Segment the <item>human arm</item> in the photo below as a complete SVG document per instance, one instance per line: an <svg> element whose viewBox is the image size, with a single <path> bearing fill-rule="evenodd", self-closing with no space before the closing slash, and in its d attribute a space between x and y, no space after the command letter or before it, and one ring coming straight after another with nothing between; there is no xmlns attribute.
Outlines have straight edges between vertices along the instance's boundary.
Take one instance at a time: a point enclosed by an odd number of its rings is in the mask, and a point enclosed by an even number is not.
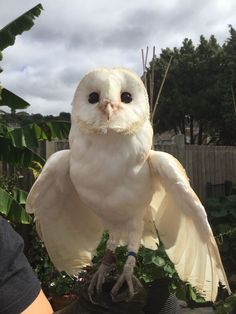
<svg viewBox="0 0 236 314"><path fill-rule="evenodd" d="M34 301L21 313L23 314L52 314L53 312L52 308L48 300L42 290L41 289L38 295Z"/></svg>
<svg viewBox="0 0 236 314"><path fill-rule="evenodd" d="M28 262L23 252L24 245L23 244L23 239L17 234L6 220L0 217L0 306L0 314L14 314L18 313L31 314L46 314L53 313L51 306L42 291L40 283Z"/></svg>

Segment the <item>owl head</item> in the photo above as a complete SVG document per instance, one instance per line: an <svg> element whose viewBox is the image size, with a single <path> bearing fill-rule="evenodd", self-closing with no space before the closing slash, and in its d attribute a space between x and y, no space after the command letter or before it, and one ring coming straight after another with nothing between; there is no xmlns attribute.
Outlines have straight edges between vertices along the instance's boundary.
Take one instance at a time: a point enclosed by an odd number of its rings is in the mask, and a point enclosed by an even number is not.
<svg viewBox="0 0 236 314"><path fill-rule="evenodd" d="M119 68L100 68L92 71L85 75L80 82L75 93L72 105L72 124L75 123L79 125L79 127L85 131L97 133L105 133L111 130L120 133L131 134L145 122L149 119L149 108L147 92L140 78L133 72L127 69Z"/></svg>

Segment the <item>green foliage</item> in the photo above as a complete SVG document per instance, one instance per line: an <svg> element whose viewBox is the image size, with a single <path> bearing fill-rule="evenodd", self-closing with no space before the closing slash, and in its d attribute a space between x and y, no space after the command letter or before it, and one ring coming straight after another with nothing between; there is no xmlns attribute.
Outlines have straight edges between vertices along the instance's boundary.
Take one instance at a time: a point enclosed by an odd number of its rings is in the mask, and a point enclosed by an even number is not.
<svg viewBox="0 0 236 314"><path fill-rule="evenodd" d="M64 272L55 272L54 275L55 276L51 278L50 286L50 294L55 295L66 295L73 294L76 281L75 277L71 277L69 276Z"/></svg>
<svg viewBox="0 0 236 314"><path fill-rule="evenodd" d="M34 133L28 133L27 136L20 138L21 130L18 126L17 128L8 127L4 119L3 115L0 120L0 160L14 165L20 166L37 170L38 168L38 163L42 165L44 164L44 160L31 149L37 147L37 145L31 145L27 146L28 142L32 144L34 138L35 141Z"/></svg>
<svg viewBox="0 0 236 314"><path fill-rule="evenodd" d="M47 140L51 141L53 139L63 139L68 138L70 127L70 123L65 121L42 121L38 122L29 124L22 127L10 128L7 129L7 134L4 135L9 139L13 147L20 147L37 148L39 145L39 141Z"/></svg>
<svg viewBox="0 0 236 314"><path fill-rule="evenodd" d="M236 294L232 294L223 301L218 302L215 307L216 309L216 313L219 314L234 314L236 311Z"/></svg>
<svg viewBox="0 0 236 314"><path fill-rule="evenodd" d="M5 49L7 47L14 44L15 42L15 37L20 34L31 29L34 24L34 21L35 17L38 17L43 9L42 5L38 4L30 10L25 13L10 23L0 30L0 49L1 51Z"/></svg>
<svg viewBox="0 0 236 314"><path fill-rule="evenodd" d="M205 302L203 298L199 295L191 285L187 283L183 283L180 279L177 273L173 264L167 255L165 251L164 247L161 242L157 249L158 250L151 250L144 247L140 248L137 258L137 266L135 272L137 276L144 284L149 285L155 281L162 278L166 278L169 283L169 288L170 292L175 293L178 298L186 301L187 302L195 302L200 303Z"/></svg>
<svg viewBox="0 0 236 314"><path fill-rule="evenodd" d="M44 159L27 147L17 147L13 146L11 142L7 139L3 137L0 136L0 161L3 161L11 164L14 165L23 167L37 171L39 170L39 165L43 165L45 163Z"/></svg>
<svg viewBox="0 0 236 314"><path fill-rule="evenodd" d="M45 160L37 154L34 150L39 146L39 142L43 140L62 139L68 138L70 127L70 122L64 121L41 121L36 123L32 123L21 127L8 127L4 119L4 115L0 120L0 160L16 165L32 169L37 171L45 164Z"/></svg>
<svg viewBox="0 0 236 314"><path fill-rule="evenodd" d="M34 151L39 146L39 141L55 139L63 139L68 137L70 126L70 122L58 121L41 121L37 123L32 123L23 127L8 127L4 120L4 115L0 121L0 160L9 164L20 167L27 168L33 171L34 175L37 176L41 170L45 162L45 160ZM0 192L0 212L13 222L30 223L31 221L30 216L26 214L22 201L26 194L19 190L14 189L9 192L6 188L4 192L4 185Z"/></svg>
<svg viewBox="0 0 236 314"><path fill-rule="evenodd" d="M27 192L24 191L18 188L16 188L16 177L0 177L0 212L5 218L9 220L13 223L18 223L19 221L24 224L29 224L32 220L30 216L26 213L25 208L25 203L27 195Z"/></svg>
<svg viewBox="0 0 236 314"><path fill-rule="evenodd" d="M0 92L1 97L0 102L0 106L7 106L13 109L24 109L30 106L30 104L20 97L11 92L5 88L2 88L2 89Z"/></svg>
<svg viewBox="0 0 236 314"><path fill-rule="evenodd" d="M235 277L236 261L236 193L226 197L212 198L207 200L206 210L208 215L208 218L213 230L220 252L229 282L233 291L235 291L236 287ZM233 314L236 310L236 295L235 293L225 299L218 301L215 305L217 314ZM236 192L233 187L232 193Z"/></svg>
<svg viewBox="0 0 236 314"><path fill-rule="evenodd" d="M216 239L219 246L219 248L226 271L229 276L235 272L236 266L236 195L230 195L230 196L218 198L219 199L208 199L207 201L206 210L208 214L208 218L213 230Z"/></svg>
<svg viewBox="0 0 236 314"><path fill-rule="evenodd" d="M29 114L28 112L24 111L20 111L15 113L14 115L11 113L4 112L0 110L0 118L2 113L3 116L4 114L4 120L6 124L10 125L14 125L16 124L21 127L27 126L31 124L39 124L45 122L52 122L50 121L59 122L67 122L67 124L70 128L70 124L71 119L70 117L70 113L66 113L62 112L57 116L49 115L43 115L39 113L35 114Z"/></svg>
<svg viewBox="0 0 236 314"><path fill-rule="evenodd" d="M19 221L24 224L28 224L31 223L31 217L26 213L24 208L20 202L20 198L24 197L24 191L18 190L13 190L13 195L7 193L4 189L0 188L0 212L8 219L12 222L15 223L19 222Z"/></svg>

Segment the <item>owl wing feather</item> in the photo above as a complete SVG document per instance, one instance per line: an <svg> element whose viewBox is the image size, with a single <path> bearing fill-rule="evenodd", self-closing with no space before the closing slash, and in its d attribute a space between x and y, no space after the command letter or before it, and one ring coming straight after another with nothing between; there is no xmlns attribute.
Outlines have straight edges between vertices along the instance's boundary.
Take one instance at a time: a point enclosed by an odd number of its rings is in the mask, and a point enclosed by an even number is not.
<svg viewBox="0 0 236 314"><path fill-rule="evenodd" d="M159 233L160 238L166 249L167 254L174 264L179 275L183 281L188 282L198 290L207 301L213 301L216 299L219 282L226 287L230 293L230 289L221 260L216 242L207 219L206 213L203 206L191 187L184 169L177 159L167 153L151 151L149 160L155 186L155 193L151 205L156 227Z"/></svg>
<svg viewBox="0 0 236 314"><path fill-rule="evenodd" d="M82 203L70 179L69 174L70 150L64 150L55 153L50 157L38 178L32 188L28 196L26 204L26 209L28 213L34 213L38 232L45 244L50 257L57 269L60 271L64 270L69 274L77 274L82 267L91 263L92 255L100 240L103 231L103 227L99 218L86 206Z"/></svg>

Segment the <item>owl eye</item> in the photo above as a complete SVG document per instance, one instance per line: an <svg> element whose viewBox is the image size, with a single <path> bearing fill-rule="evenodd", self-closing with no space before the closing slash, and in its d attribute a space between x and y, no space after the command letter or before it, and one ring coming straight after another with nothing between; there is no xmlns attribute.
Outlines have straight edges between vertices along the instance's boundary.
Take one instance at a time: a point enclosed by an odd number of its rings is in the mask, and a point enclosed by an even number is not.
<svg viewBox="0 0 236 314"><path fill-rule="evenodd" d="M99 102L99 94L96 92L92 92L91 94L90 92L88 99L89 103L94 104L98 102Z"/></svg>
<svg viewBox="0 0 236 314"><path fill-rule="evenodd" d="M121 95L121 101L125 103L130 103L132 100L132 95L128 92L123 92Z"/></svg>

